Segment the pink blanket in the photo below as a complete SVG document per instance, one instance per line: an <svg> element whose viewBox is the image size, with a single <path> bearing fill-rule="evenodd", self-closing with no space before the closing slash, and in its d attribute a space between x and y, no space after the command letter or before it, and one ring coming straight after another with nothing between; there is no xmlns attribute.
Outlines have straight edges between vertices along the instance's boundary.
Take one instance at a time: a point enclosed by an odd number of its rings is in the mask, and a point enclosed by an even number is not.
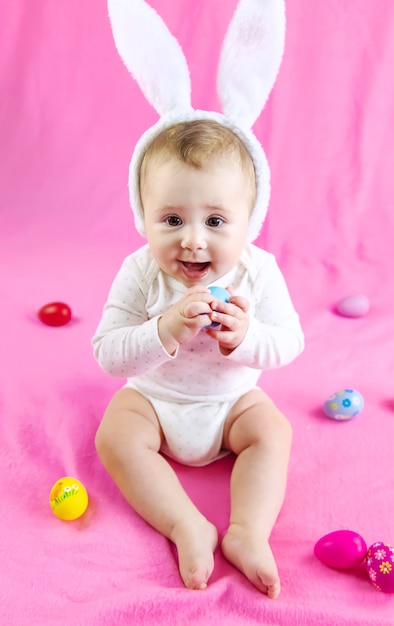
<svg viewBox="0 0 394 626"><path fill-rule="evenodd" d="M287 280L306 333L306 351L292 366L262 374L261 384L289 417L295 431L286 502L271 538L284 587L277 602L262 596L217 551L215 571L206 592L191 592L182 587L172 547L127 506L95 456L94 435L105 405L121 383L103 374L93 359L90 344L111 280L123 257L142 243L134 230L127 194L128 157L137 138L156 118L119 59L113 43L104 0L2 1L0 22L0 232L1 352L2 366L0 406L0 622L1 626L51 625L95 626L274 625L386 626L394 624L394 596L378 592L367 579L364 566L355 571L337 571L323 566L313 555L314 542L330 531L348 528L361 533L368 545L378 540L394 544L394 385L394 251L394 3L390 0L328 1L288 0L286 54L274 92L255 129L264 144L272 168L273 190L269 216L259 243L276 254ZM215 70L219 46L236 0L150 0L183 44L191 67L195 107L216 107ZM228 519L230 457L202 470L176 466L182 481L194 500L223 533ZM51 485L65 474L81 479L91 498L86 515L74 523L57 520L48 505ZM363 412L348 423L338 423L323 416L322 404L334 391L348 387L358 389L366 399ZM52 300L65 300L73 309L73 322L61 328L45 327L35 316L40 306ZM337 300L351 293L365 293L371 300L371 312L362 319L341 318L332 311Z"/></svg>

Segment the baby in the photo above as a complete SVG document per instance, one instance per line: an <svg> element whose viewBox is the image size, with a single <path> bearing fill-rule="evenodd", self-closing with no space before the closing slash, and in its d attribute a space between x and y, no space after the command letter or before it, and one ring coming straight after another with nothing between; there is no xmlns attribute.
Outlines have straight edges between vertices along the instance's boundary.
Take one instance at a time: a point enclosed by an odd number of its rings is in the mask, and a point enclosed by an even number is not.
<svg viewBox="0 0 394 626"><path fill-rule="evenodd" d="M257 384L261 371L290 363L303 349L303 334L282 275L272 255L248 242L248 229L256 198L256 176L253 161L245 144L234 131L211 119L180 122L161 131L146 148L138 173L142 216L148 244L126 258L112 285L93 343L95 356L103 370L128 381L112 398L97 432L96 445L101 460L131 506L146 521L176 545L181 578L189 589L205 589L212 572L218 536L215 526L201 514L182 487L167 457L191 466L206 465L231 452L236 456L231 477L231 513L227 531L221 542L222 553L262 592L275 599L280 591L280 580L269 539L284 498L292 433L289 422ZM207 288L211 285L225 287L232 294L228 302L218 301Z"/></svg>

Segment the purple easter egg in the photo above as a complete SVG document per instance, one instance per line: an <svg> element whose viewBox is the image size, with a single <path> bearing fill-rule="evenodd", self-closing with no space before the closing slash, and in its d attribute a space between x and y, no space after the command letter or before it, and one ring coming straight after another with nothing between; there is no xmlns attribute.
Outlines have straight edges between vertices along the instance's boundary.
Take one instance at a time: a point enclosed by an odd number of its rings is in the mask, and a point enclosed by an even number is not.
<svg viewBox="0 0 394 626"><path fill-rule="evenodd" d="M354 531L350 530L336 530L324 536L318 540L314 547L314 553L317 559L327 566L332 568L341 569L350 569L360 564L365 558L367 551L367 545L361 535Z"/></svg>
<svg viewBox="0 0 394 626"><path fill-rule="evenodd" d="M356 318L365 316L369 311L370 307L370 303L368 297L362 294L354 294L343 298L337 303L336 308L337 312L341 315L347 317Z"/></svg>
<svg viewBox="0 0 394 626"><path fill-rule="evenodd" d="M394 593L394 547L391 546L382 542L376 542L368 548L366 564L368 575L373 585L379 590L386 593Z"/></svg>

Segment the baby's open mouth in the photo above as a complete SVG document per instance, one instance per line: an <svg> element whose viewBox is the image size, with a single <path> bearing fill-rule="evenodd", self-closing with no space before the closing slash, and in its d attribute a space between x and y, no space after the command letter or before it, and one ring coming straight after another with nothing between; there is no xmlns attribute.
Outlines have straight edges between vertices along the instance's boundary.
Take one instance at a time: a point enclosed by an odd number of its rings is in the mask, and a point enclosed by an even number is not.
<svg viewBox="0 0 394 626"><path fill-rule="evenodd" d="M182 266L185 274L188 278L193 279L199 279L203 277L207 273L210 266L210 262L187 262L181 261Z"/></svg>
<svg viewBox="0 0 394 626"><path fill-rule="evenodd" d="M199 262L183 262L182 260L182 265L184 266L186 270L193 271L203 271L211 264L208 262L203 262L205 263Z"/></svg>

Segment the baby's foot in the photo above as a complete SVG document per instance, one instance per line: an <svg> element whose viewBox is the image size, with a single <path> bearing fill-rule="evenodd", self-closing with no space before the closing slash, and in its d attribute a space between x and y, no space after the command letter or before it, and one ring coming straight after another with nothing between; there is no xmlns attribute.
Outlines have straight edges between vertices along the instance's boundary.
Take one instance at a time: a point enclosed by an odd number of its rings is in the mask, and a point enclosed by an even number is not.
<svg viewBox="0 0 394 626"><path fill-rule="evenodd" d="M216 547L218 539L218 535L215 526L210 523L205 518L196 523L186 521L174 528L171 538L177 547L180 574L186 587L190 589L201 590L207 587L208 580L212 573L214 566L214 551Z"/></svg>
<svg viewBox="0 0 394 626"><path fill-rule="evenodd" d="M231 524L227 532L222 541L222 549L224 556L248 578L255 586L260 591L272 599L277 598L280 592L280 580L275 560L268 542L258 539L248 530L239 525Z"/></svg>

